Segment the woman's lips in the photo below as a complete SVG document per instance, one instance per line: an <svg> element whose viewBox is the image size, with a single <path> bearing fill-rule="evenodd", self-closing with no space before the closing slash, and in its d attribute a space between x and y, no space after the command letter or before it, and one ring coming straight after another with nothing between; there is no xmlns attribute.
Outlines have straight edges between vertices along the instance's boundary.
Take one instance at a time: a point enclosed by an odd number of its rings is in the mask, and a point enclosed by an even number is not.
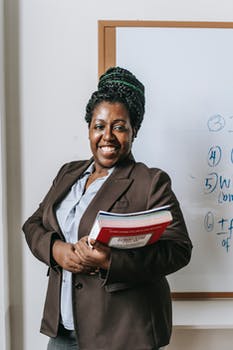
<svg viewBox="0 0 233 350"><path fill-rule="evenodd" d="M99 150L100 149L102 154L105 155L110 155L115 154L118 148L119 147L115 146L111 145L113 146L99 146Z"/></svg>

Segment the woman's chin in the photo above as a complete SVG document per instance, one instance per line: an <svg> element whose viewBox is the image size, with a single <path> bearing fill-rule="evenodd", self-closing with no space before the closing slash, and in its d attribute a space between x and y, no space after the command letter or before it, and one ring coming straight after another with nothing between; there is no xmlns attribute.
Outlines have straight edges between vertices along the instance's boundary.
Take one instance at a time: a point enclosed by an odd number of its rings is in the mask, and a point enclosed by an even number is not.
<svg viewBox="0 0 233 350"><path fill-rule="evenodd" d="M117 158L103 158L105 159L101 159L95 160L95 164L96 162L100 167L105 168L111 168L116 165L119 161L119 159Z"/></svg>

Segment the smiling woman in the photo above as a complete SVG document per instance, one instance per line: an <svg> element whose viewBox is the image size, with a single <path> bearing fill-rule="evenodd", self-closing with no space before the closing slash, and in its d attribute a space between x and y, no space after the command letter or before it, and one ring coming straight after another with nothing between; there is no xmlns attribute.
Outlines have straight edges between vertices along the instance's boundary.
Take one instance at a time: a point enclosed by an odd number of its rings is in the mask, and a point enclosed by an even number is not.
<svg viewBox="0 0 233 350"><path fill-rule="evenodd" d="M89 136L91 149L94 157L95 165L95 171L98 173L106 173L106 168L110 168L128 156L131 150L132 144L143 119L145 101L143 84L128 70L118 67L108 69L100 78L98 86L98 90L93 93L86 107L86 120L89 126Z"/></svg>
<svg viewBox="0 0 233 350"><path fill-rule="evenodd" d="M101 76L98 86L98 90L93 93L87 105L85 118L88 123L90 145L93 156L90 160L75 161L64 165L59 172L45 198L36 211L26 222L23 227L28 245L35 256L50 267L48 288L41 328L41 332L49 336L48 350L66 349L105 350L131 349L138 350L157 350L169 343L172 327L170 290L165 276L185 266L190 260L192 247L180 207L175 195L172 190L170 177L162 170L148 167L143 163L137 163L132 154L132 144L143 121L145 100L143 84L129 71L115 66ZM94 241L91 247L86 243L97 213L101 210L120 213L130 213L152 209L164 205L170 205L173 221L167 228L161 238L154 244L140 248L125 250L111 248Z"/></svg>
<svg viewBox="0 0 233 350"><path fill-rule="evenodd" d="M131 126L129 114L124 104L116 102L115 103L101 102L94 110L91 122L89 128L89 136L91 149L94 157L95 165L95 171L98 173L104 172L106 175L106 168L110 168L125 158L130 153L134 135L133 127Z"/></svg>

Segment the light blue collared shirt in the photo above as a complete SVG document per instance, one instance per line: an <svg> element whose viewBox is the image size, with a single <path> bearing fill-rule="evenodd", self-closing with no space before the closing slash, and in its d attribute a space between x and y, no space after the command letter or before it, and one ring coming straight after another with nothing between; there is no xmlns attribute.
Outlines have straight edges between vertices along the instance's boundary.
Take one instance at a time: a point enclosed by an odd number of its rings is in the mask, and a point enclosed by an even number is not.
<svg viewBox="0 0 233 350"><path fill-rule="evenodd" d="M56 212L57 219L66 241L70 243L76 243L78 240L78 230L80 221L84 212L100 188L115 168L109 169L108 173L105 177L98 178L93 182L90 185L84 193L85 185L88 178L95 168L93 162L72 187L67 195L57 207ZM72 303L72 273L63 269L63 275L61 291L61 321L65 328L70 330L74 330Z"/></svg>

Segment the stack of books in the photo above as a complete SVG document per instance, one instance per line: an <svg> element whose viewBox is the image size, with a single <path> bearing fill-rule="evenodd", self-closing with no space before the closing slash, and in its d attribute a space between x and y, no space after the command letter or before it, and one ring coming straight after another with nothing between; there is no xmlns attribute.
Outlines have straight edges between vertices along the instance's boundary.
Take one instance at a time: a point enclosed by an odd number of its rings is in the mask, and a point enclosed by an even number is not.
<svg viewBox="0 0 233 350"><path fill-rule="evenodd" d="M124 214L115 213L103 211L99 211L96 218L88 238L88 241L91 246L91 240L95 240L114 248L125 249L137 248L154 243L159 239L172 220L172 215L169 209L169 205L144 211Z"/></svg>

